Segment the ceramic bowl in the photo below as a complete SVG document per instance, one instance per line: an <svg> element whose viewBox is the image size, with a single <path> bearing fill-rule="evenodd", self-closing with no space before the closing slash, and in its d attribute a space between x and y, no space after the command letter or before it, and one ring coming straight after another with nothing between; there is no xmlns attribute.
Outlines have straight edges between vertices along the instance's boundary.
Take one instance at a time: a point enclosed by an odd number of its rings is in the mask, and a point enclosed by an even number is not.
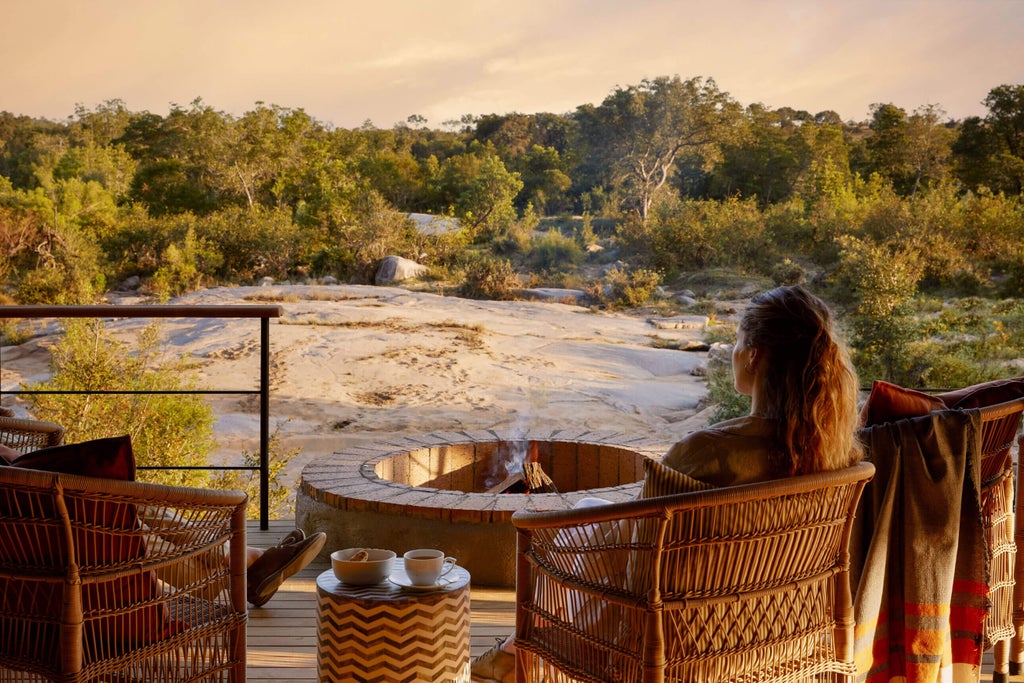
<svg viewBox="0 0 1024 683"><path fill-rule="evenodd" d="M333 571L337 579L343 583L351 585L374 585L382 582L391 574L396 556L394 551L383 549L361 548L349 548L332 552L331 557ZM349 559L357 552L365 549L370 557L363 561L353 561Z"/></svg>

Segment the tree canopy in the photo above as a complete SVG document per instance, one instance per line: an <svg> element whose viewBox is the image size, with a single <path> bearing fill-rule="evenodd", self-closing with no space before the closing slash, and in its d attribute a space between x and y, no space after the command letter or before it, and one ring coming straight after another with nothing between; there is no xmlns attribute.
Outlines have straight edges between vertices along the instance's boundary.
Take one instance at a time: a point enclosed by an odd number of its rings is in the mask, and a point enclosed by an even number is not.
<svg viewBox="0 0 1024 683"><path fill-rule="evenodd" d="M678 220L746 220L748 202L764 213L759 222L776 215L799 216L799 221L771 231L771 238L828 259L841 253L834 239L866 221L868 200L933 198L964 204L995 196L1004 215L1016 215L1024 186L1024 85L998 85L984 98L990 114L952 122L935 103L908 112L890 103L875 104L869 121L843 122L834 111L811 112L756 103L742 107L711 78L663 76L613 88L600 104L583 104L566 113L469 114L434 129L418 114L391 129L337 129L299 110L260 102L240 116L232 116L197 98L186 106L172 105L167 115L132 111L116 98L89 109L80 105L65 121L55 122L0 111L0 264L5 296L21 302L87 302L118 279L137 274L165 296L223 279L247 283L266 276L329 275L352 281L365 281L382 248L444 268L460 267L466 246L509 253L522 248L540 219L583 215L581 246L595 241L594 225L612 226L620 244L645 255L638 267L660 263L671 272L685 261L680 254L649 254L658 243L651 231L679 229ZM462 234L445 238L419 235L404 216L415 211L459 218ZM991 268L1010 273L1019 251L1008 246ZM666 238L664 244L693 244L701 229L691 225L686 239ZM694 210L689 202L729 202L718 208ZM764 247L735 253L771 254Z"/></svg>

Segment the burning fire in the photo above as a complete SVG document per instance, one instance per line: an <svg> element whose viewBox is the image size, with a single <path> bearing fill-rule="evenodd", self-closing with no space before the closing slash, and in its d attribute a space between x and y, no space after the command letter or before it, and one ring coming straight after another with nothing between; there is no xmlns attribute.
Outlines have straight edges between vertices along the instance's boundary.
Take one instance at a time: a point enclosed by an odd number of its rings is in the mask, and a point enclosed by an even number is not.
<svg viewBox="0 0 1024 683"><path fill-rule="evenodd" d="M543 470L539 462L537 442L525 441L506 441L500 443L495 452L494 459L495 465L504 469L504 476L500 479L488 477L486 493L531 493L535 492L554 493L558 492L552 480Z"/></svg>

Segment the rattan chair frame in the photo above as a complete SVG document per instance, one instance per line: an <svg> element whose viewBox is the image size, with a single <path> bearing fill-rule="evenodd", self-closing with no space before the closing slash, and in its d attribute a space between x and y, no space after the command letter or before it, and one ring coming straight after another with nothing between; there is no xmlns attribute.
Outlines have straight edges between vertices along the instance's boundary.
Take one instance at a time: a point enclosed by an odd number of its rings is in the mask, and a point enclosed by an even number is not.
<svg viewBox="0 0 1024 683"><path fill-rule="evenodd" d="M1011 450L1024 414L1024 397L979 409L981 436L981 506L990 572L989 588L990 610L985 622L985 647L993 649L994 674L998 679L1009 675L1011 641L1017 633L1014 623L1014 597L1017 569L1017 546L1015 540L1016 527L1014 465Z"/></svg>
<svg viewBox="0 0 1024 683"><path fill-rule="evenodd" d="M0 416L0 444L23 453L62 444L65 431L63 427L53 422L40 421L4 416Z"/></svg>
<svg viewBox="0 0 1024 683"><path fill-rule="evenodd" d="M853 681L855 676L849 544L854 510L875 467L863 462L847 469L768 482L557 512L516 512L512 519L517 531L516 642L518 683L544 680L548 683L626 681L647 683L744 680L775 681Z"/></svg>
<svg viewBox="0 0 1024 683"><path fill-rule="evenodd" d="M199 681L240 682L245 680L246 576L245 513L247 497L243 491L218 491L60 474L0 466L0 582L6 584L0 602L0 682L159 681ZM140 548L134 556L119 549Z"/></svg>

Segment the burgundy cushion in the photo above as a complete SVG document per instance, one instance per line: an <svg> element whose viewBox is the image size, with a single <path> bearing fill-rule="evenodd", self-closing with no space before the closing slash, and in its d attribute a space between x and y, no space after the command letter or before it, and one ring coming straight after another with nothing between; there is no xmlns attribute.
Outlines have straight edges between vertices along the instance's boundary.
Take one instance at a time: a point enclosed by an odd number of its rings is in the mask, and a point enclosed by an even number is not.
<svg viewBox="0 0 1024 683"><path fill-rule="evenodd" d="M945 410L948 406L941 397L905 388L885 381L875 380L869 397L861 411L861 423L864 427L895 421L901 419L926 415L936 410Z"/></svg>
<svg viewBox="0 0 1024 683"><path fill-rule="evenodd" d="M125 435L51 447L30 452L18 457L12 462L12 466L68 474L89 476L130 481L135 480L135 463L129 436Z"/></svg>
<svg viewBox="0 0 1024 683"><path fill-rule="evenodd" d="M937 395L951 408L980 408L1005 402L1024 396L1024 377L1019 377L976 384L965 388Z"/></svg>

